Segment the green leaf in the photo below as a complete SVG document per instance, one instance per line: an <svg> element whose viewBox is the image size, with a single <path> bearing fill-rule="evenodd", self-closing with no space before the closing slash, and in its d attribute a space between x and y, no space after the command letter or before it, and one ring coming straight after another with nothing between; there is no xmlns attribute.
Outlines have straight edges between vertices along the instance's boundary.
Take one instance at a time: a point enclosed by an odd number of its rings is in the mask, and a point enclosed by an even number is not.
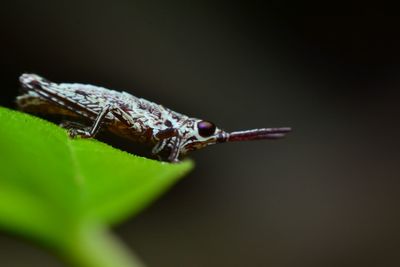
<svg viewBox="0 0 400 267"><path fill-rule="evenodd" d="M27 236L33 237L56 248L59 253L67 255L75 264L83 266L105 266L93 259L83 259L89 254L96 255L105 258L103 248L109 246L103 242L115 243L105 234L107 226L118 222L137 213L167 189L192 168L192 162L188 161L177 164L171 164L138 157L115 149L96 140L70 139L66 131L55 125L38 118L22 113L0 107L0 227ZM110 261L109 266L119 266ZM121 266L134 266L121 263ZM104 240L99 243L92 240ZM90 247L94 242L98 245ZM82 253L86 250L92 252Z"/></svg>

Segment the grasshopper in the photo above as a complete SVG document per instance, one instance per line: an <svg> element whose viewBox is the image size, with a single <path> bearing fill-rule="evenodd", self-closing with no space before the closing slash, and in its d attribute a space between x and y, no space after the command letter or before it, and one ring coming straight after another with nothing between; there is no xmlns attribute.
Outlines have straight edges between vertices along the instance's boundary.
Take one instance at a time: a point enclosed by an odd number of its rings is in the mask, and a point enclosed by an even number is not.
<svg viewBox="0 0 400 267"><path fill-rule="evenodd" d="M44 113L67 116L71 118L84 118L93 122L90 127L77 126L77 123L64 123L62 126L68 129L70 137L94 138L100 129L105 129L117 135L128 138L134 141L154 145L152 153L159 156L162 151L167 153L167 160L171 162L178 162L181 155L217 143L265 139L277 139L283 137L292 129L288 127L274 128L264 128L241 131L227 132L217 127L212 122L187 116L142 98L137 97L125 92L120 92L97 86L75 83L55 83L35 74L22 74L19 79L23 93L16 100L18 107L24 111L34 113Z"/></svg>

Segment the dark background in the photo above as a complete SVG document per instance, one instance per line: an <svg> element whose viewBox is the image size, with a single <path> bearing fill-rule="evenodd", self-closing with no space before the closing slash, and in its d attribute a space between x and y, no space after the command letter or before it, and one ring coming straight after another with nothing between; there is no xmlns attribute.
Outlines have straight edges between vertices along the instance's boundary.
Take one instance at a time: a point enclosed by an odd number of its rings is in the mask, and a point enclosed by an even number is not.
<svg viewBox="0 0 400 267"><path fill-rule="evenodd" d="M19 75L24 72L34 72L55 81L89 83L126 91L167 106L179 112L213 121L226 130L279 126L291 126L295 131L285 140L228 144L213 147L190 154L196 162L196 169L157 202L139 216L115 228L115 232L151 267L301 266L400 266L399 161L400 18L383 16L376 6L360 8L354 16L282 16L289 6L300 14L308 7L292 6L288 3L264 5L227 2L115 1L76 1L62 2L50 1L19 1L1 5L0 105L12 107L17 92ZM0 266L62 266L55 257L32 244L3 233L0 237ZM135 149L135 144L125 143L126 150Z"/></svg>

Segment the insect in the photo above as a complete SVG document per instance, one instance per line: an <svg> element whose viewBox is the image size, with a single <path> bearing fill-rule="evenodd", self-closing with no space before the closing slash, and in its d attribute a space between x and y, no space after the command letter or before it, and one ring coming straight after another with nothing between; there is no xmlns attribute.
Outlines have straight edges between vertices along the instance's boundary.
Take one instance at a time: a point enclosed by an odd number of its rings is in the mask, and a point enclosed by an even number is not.
<svg viewBox="0 0 400 267"><path fill-rule="evenodd" d="M35 74L23 74L19 77L23 94L17 97L17 105L22 110L35 113L39 112L58 115L65 115L71 118L85 118L92 122L91 127L82 127L75 123L67 123L62 125L68 129L69 136L73 137L90 138L95 137L100 129L105 129L115 134L135 141L153 145L152 154L159 155L163 152L168 155L166 159L171 162L178 162L181 155L217 143L263 139L275 139L284 137L287 132L291 131L290 127L274 128L265 128L241 131L227 132L218 128L211 122L195 118L189 117L144 99L136 97L126 92L119 92L101 87L76 83L55 83Z"/></svg>

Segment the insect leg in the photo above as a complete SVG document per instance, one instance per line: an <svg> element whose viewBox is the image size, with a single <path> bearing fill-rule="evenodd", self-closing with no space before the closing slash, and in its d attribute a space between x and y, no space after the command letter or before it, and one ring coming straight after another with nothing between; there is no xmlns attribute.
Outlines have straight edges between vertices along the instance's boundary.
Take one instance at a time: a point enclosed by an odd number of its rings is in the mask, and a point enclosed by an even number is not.
<svg viewBox="0 0 400 267"><path fill-rule="evenodd" d="M135 119L122 109L120 107L116 106L114 106L110 111L112 114L128 127L132 127L136 128L135 121Z"/></svg>
<svg viewBox="0 0 400 267"><path fill-rule="evenodd" d="M155 135L157 139L162 140L173 137L178 136L179 133L177 129L173 128L168 128L160 131Z"/></svg>
<svg viewBox="0 0 400 267"><path fill-rule="evenodd" d="M162 140L161 140L153 147L152 152L153 155L156 155L162 151L165 147L167 143L167 140L169 139L164 139Z"/></svg>
<svg viewBox="0 0 400 267"><path fill-rule="evenodd" d="M87 126L81 123L77 122L70 121L68 120L64 120L66 121L62 121L59 125L61 127L65 129L78 128L88 128Z"/></svg>
<svg viewBox="0 0 400 267"><path fill-rule="evenodd" d="M152 154L155 155L161 152L165 147L172 137L177 137L179 133L177 129L173 128L168 128L158 132L155 136L159 141L153 148L152 150Z"/></svg>
<svg viewBox="0 0 400 267"><path fill-rule="evenodd" d="M110 112L111 106L112 105L105 105L99 113L95 120L93 124L89 129L71 128L68 130L70 136L73 137L79 136L83 138L90 138L95 136L98 132L104 119L109 112Z"/></svg>
<svg viewBox="0 0 400 267"><path fill-rule="evenodd" d="M78 135L85 135L85 132L89 132L91 128L81 123L69 121L64 121L60 123L59 126L67 130L68 130L68 135L69 133L70 137L75 137Z"/></svg>
<svg viewBox="0 0 400 267"><path fill-rule="evenodd" d="M177 137L173 139L171 151L169 156L168 159L171 162L179 162L179 157L181 146L182 139L178 137Z"/></svg>

